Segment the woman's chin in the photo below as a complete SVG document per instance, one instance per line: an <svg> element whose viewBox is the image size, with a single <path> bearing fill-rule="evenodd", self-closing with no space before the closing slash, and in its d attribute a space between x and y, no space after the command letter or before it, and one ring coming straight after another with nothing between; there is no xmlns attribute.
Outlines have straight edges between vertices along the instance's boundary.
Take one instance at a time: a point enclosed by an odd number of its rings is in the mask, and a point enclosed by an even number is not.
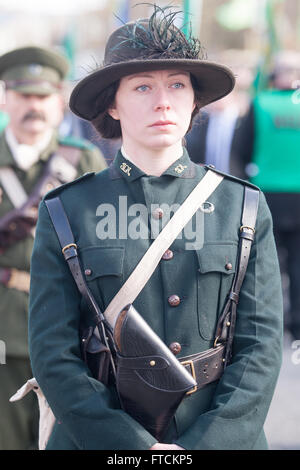
<svg viewBox="0 0 300 470"><path fill-rule="evenodd" d="M182 142L182 137L177 137L170 135L166 134L164 135L156 136L156 138L152 139L150 140L152 141L147 142L147 146L153 150L156 149L157 151L172 147L172 146L176 147L178 144Z"/></svg>

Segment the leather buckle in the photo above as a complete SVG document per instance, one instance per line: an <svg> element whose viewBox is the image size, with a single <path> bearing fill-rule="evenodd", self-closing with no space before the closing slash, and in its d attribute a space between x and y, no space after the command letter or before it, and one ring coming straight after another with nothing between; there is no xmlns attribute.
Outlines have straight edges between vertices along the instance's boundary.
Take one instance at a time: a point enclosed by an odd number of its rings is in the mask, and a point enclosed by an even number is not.
<svg viewBox="0 0 300 470"><path fill-rule="evenodd" d="M77 246L74 242L63 247L62 250L63 255L66 261L77 256Z"/></svg>
<svg viewBox="0 0 300 470"><path fill-rule="evenodd" d="M253 235L255 233L255 229L249 226L242 225L240 228L240 230L241 232L246 229L247 230L248 230L252 231Z"/></svg>
<svg viewBox="0 0 300 470"><path fill-rule="evenodd" d="M74 243L70 243L72 244L69 244L63 247L62 250L63 255L65 251L66 250L70 248L73 247L76 249L77 249L77 245Z"/></svg>
<svg viewBox="0 0 300 470"><path fill-rule="evenodd" d="M254 228L248 226L242 225L240 228L241 235L240 233L241 238L249 240L252 242L254 240L255 230Z"/></svg>
<svg viewBox="0 0 300 470"><path fill-rule="evenodd" d="M180 363L184 366L187 365L189 365L191 369L191 372L190 372L194 380L197 382L196 377L194 365L192 360L187 360ZM186 395L189 395L197 391L197 385L195 385L192 389L187 392L186 391Z"/></svg>

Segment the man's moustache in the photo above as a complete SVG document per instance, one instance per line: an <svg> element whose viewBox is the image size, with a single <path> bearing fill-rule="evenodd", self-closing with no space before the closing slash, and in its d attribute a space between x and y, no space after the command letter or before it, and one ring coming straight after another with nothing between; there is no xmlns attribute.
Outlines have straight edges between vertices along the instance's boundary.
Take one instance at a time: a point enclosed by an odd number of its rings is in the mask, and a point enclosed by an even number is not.
<svg viewBox="0 0 300 470"><path fill-rule="evenodd" d="M23 122L27 120L38 119L44 121L46 121L46 119L44 114L45 113L32 111L25 114L22 120Z"/></svg>

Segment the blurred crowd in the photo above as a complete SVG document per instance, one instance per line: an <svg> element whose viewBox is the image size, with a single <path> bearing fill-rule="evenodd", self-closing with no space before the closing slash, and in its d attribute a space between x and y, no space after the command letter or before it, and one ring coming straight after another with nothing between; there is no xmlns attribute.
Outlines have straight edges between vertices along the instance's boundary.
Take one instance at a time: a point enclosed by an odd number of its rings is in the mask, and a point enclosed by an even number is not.
<svg viewBox="0 0 300 470"><path fill-rule="evenodd" d="M210 105L200 114L187 138L187 146L192 160L198 163L212 164L218 169L240 178L246 179L260 187L266 197L273 219L275 240L277 245L282 275L284 300L285 330L295 340L300 338L300 169L300 54L295 51L282 51L274 56L273 64L266 77L265 86L260 89L254 88L256 70L241 64L236 68L237 80L236 89L226 98Z"/></svg>

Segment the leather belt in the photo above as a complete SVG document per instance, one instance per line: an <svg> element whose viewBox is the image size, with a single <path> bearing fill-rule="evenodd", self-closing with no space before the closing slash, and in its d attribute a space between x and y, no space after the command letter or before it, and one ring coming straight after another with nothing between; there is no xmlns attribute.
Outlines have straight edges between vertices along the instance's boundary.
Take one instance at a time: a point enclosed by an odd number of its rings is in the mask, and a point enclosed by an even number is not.
<svg viewBox="0 0 300 470"><path fill-rule="evenodd" d="M30 275L28 272L19 270L12 268L0 268L0 283L6 287L11 288L17 289L17 290L29 293L30 285Z"/></svg>
<svg viewBox="0 0 300 470"><path fill-rule="evenodd" d="M180 362L193 377L198 384L192 390L188 391L186 395L190 395L210 383L220 378L224 369L225 344L220 344L215 347L209 349L199 353L179 358Z"/></svg>

